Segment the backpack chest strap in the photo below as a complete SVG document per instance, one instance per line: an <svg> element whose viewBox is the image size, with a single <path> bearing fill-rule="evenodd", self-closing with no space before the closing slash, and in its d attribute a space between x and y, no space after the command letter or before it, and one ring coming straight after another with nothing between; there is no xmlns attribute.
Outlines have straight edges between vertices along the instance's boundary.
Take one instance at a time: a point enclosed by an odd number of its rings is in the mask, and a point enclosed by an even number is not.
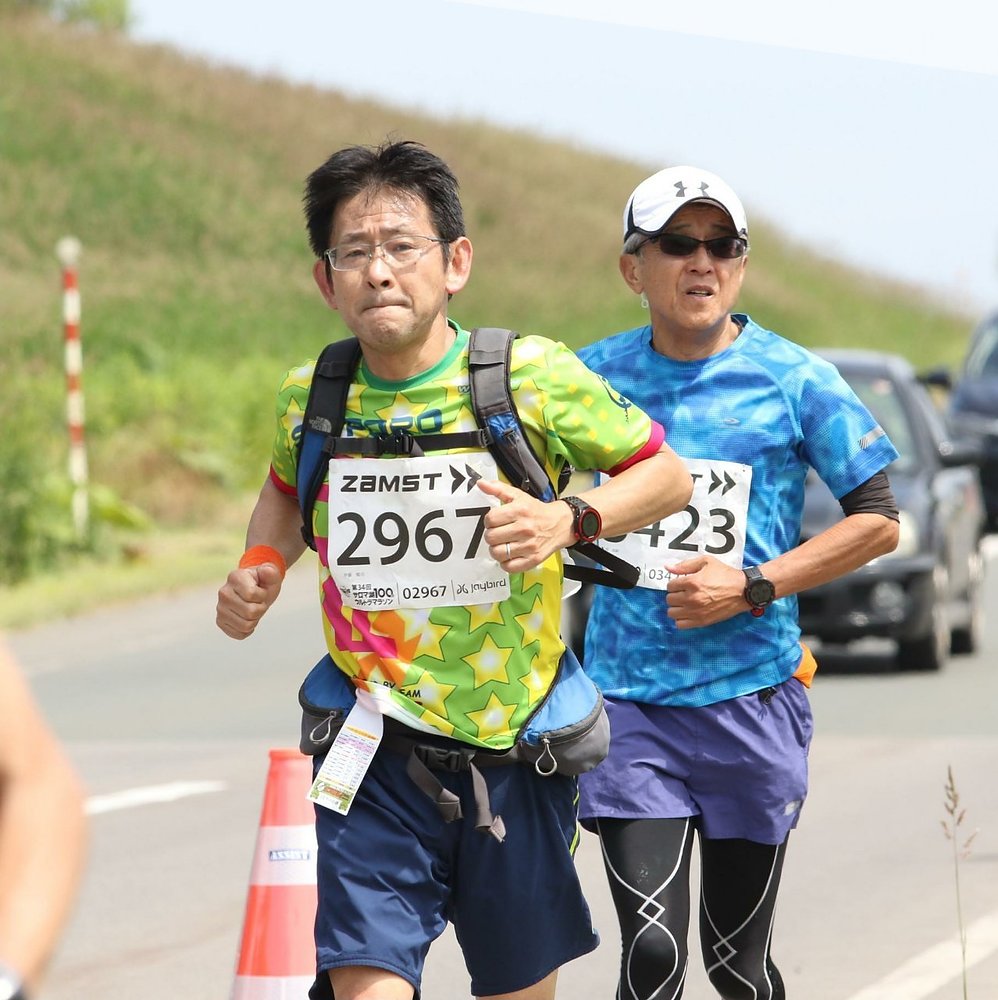
<svg viewBox="0 0 998 1000"><path fill-rule="evenodd" d="M462 448L487 449L491 441L491 434L484 429L462 432L412 435L408 430L396 430L370 437L327 437L323 444L322 451L324 455L355 455L365 457L375 457L387 455L420 457L426 452L448 450Z"/></svg>

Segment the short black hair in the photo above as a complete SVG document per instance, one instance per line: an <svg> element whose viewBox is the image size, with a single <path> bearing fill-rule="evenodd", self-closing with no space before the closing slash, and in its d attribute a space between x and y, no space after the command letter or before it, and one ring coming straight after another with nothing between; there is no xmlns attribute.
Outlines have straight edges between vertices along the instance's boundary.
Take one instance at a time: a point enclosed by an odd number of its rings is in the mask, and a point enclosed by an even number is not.
<svg viewBox="0 0 998 1000"><path fill-rule="evenodd" d="M303 200L310 246L316 257L320 259L328 248L334 213L339 203L367 190L387 189L416 197L426 203L438 237L449 243L465 235L465 222L459 197L457 179L446 163L417 141L386 141L378 146L350 146L335 152L307 178Z"/></svg>

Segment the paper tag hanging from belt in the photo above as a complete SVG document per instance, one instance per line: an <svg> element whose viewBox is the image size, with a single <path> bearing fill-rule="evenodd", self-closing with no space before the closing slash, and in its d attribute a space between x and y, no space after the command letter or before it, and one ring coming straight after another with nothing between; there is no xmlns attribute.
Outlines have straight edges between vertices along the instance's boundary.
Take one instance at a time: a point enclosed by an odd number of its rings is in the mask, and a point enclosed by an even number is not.
<svg viewBox="0 0 998 1000"><path fill-rule="evenodd" d="M353 800L381 742L383 734L383 717L376 709L363 704L358 700L348 714L315 778L307 797L311 801L344 815L348 813Z"/></svg>

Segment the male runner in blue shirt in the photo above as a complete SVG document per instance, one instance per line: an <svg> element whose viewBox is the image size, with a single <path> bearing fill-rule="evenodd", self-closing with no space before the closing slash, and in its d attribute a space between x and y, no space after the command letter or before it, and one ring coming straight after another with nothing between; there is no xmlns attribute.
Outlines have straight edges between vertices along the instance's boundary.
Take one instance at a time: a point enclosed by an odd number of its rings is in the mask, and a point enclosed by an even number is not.
<svg viewBox="0 0 998 1000"><path fill-rule="evenodd" d="M649 324L605 339L579 352L585 362L668 430L670 443L694 475L694 495L686 510L624 538L620 551L643 568L639 587L628 592L599 589L586 630L586 669L607 695L612 734L609 758L582 780L581 820L599 833L624 943L618 1000L680 997L685 976L691 852L694 832L699 836L702 865L701 947L710 981L726 1000L780 1000L786 993L769 951L774 909L787 840L805 798L812 719L805 690L815 666L797 628L797 592L833 579L896 547L898 513L883 469L898 455L889 440L832 365L733 310L745 275L749 245L745 211L733 190L718 177L691 166L660 170L637 187L625 207L621 274L650 310ZM840 501L845 517L828 530L800 545L804 481L813 467Z"/></svg>

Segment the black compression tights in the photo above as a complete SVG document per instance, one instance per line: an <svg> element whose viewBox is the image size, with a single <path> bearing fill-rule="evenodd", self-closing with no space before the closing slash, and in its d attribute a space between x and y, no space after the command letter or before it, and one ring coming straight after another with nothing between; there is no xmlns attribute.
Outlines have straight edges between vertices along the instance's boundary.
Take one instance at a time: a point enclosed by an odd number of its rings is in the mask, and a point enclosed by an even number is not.
<svg viewBox="0 0 998 1000"><path fill-rule="evenodd" d="M682 994L688 958L687 944L690 904L690 863L695 825L694 819L636 820L602 820L598 824L606 869L621 929L622 955L617 1000L677 1000ZM701 891L700 938L702 955L710 981L723 1000L785 1000L784 984L769 954L774 908L787 844L768 845L740 839L706 840L700 837Z"/></svg>

